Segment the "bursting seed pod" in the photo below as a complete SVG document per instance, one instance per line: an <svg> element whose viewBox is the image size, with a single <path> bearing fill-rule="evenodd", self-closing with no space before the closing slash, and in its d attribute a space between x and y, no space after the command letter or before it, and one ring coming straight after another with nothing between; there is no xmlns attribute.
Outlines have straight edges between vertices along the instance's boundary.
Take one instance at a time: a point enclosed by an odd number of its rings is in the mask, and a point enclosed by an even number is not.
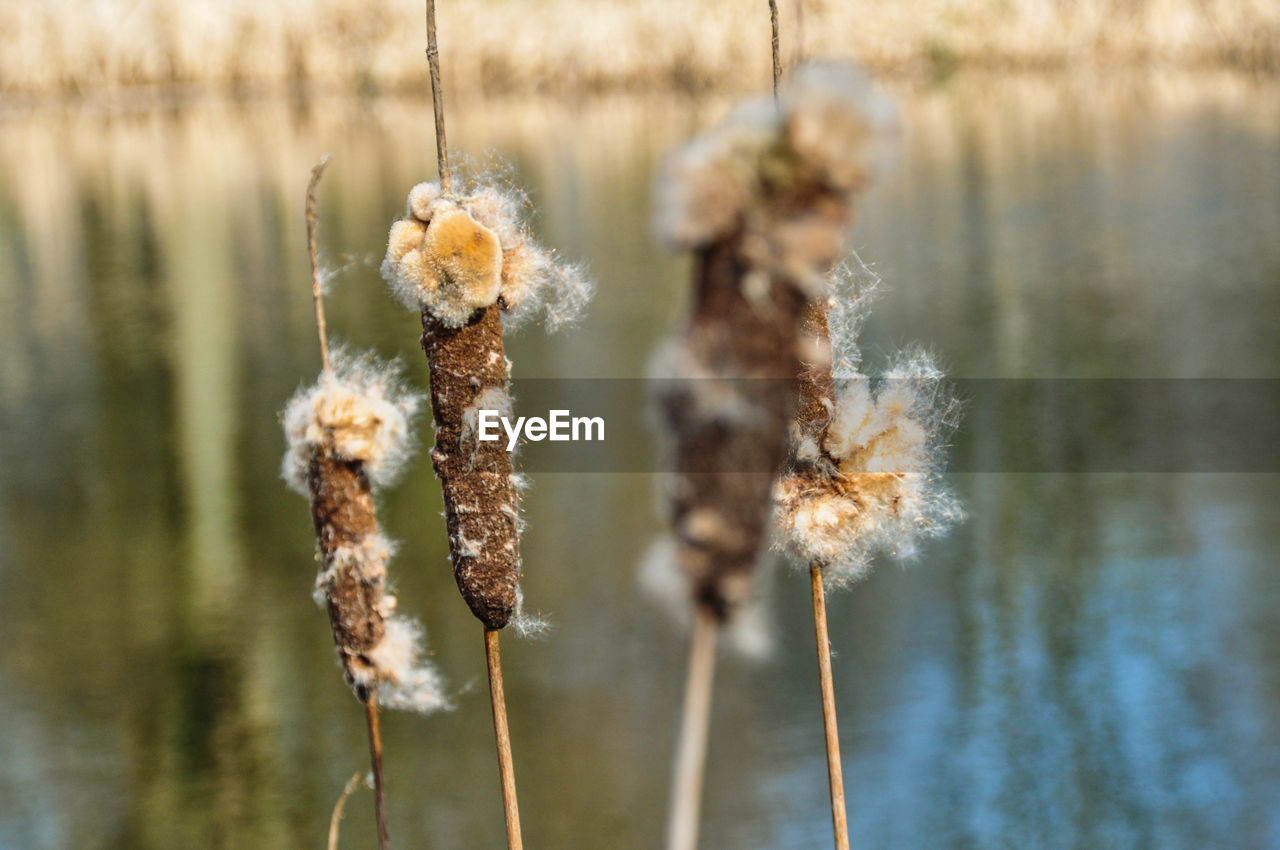
<svg viewBox="0 0 1280 850"><path fill-rule="evenodd" d="M850 848L824 587L857 579L869 569L872 551L882 548L901 558L911 554L918 538L939 534L961 515L960 508L940 479L942 438L953 422L959 406L941 384L941 374L922 351L900 356L877 384L856 370L860 357L855 342L872 286L860 292L847 285L854 269L845 264L834 277L838 296L809 305L804 321L809 353L800 372L800 392L789 465L775 491L779 544L809 569L835 844L837 850ZM832 352L840 354L837 367Z"/></svg>
<svg viewBox="0 0 1280 850"><path fill-rule="evenodd" d="M942 477L946 436L954 426L961 406L943 384L943 375L926 353L915 349L895 356L883 376L875 381L851 366L834 369L807 362L801 379L801 408L797 415L791 461L775 492L781 546L806 566L820 567L827 586L840 586L866 576L876 551L904 560L913 556L921 540L942 534L964 514ZM816 350L836 351L838 364L855 364L858 358L854 338L828 337L828 306L812 309L809 320ZM856 323L838 314L861 310L856 298L835 301L833 317L856 334Z"/></svg>
<svg viewBox="0 0 1280 850"><path fill-rule="evenodd" d="M573 321L589 299L593 285L579 267L558 265L549 253L535 243L520 216L523 197L493 185L473 185L457 196L446 196L437 182L417 184L409 194L405 217L392 225L382 272L394 294L410 309L420 310L423 328L422 343L430 369L431 399L437 436L431 460L443 487L451 555L456 582L471 611L490 629L503 629L519 607L519 497L511 454L500 441L479 441L475 426L479 409L509 410L512 403L507 391L510 364L504 352L503 327L540 314L549 331Z"/></svg>
<svg viewBox="0 0 1280 850"><path fill-rule="evenodd" d="M694 249L696 261L693 315L680 337L664 352L658 372L672 380L660 401L665 423L674 437L676 477L668 498L677 561L697 604L723 623L749 595L752 572L769 529L772 488L787 455L788 433L796 409L795 379L809 353L802 330L808 305L828 297L827 274L842 255L854 197L866 180L872 146L867 143L886 116L886 109L857 70L837 65L815 65L798 70L776 101L750 102L736 110L724 124L694 141L670 159L658 184L655 228L671 247Z"/></svg>
<svg viewBox="0 0 1280 850"><path fill-rule="evenodd" d="M395 546L379 531L374 502L375 489L391 484L412 452L411 424L421 399L402 385L395 367L379 365L371 357L353 358L338 352L314 385L299 390L286 406L282 419L289 447L284 459L283 475L291 487L310 499L322 564L315 586L316 602L327 609L335 642L347 680L362 703L375 696L382 705L428 713L447 704L438 672L419 655L420 630L413 622L395 614L396 598L386 591L387 567Z"/></svg>

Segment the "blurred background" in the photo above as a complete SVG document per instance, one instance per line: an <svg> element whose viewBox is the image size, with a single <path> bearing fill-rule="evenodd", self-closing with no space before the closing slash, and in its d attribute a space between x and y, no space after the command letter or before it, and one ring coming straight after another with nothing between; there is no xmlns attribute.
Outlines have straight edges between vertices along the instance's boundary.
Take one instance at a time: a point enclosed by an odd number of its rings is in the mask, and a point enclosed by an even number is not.
<svg viewBox="0 0 1280 850"><path fill-rule="evenodd" d="M342 784L368 763L361 710L340 678L325 617L311 602L314 540L307 506L278 477L283 444L276 413L318 367L301 209L308 170L324 152L335 156L320 188L321 258L331 275L330 329L339 340L404 359L416 384L427 386L417 320L388 297L376 269L409 187L435 172L418 3L0 2L0 848L320 848ZM1280 378L1280 4L1156 0L851 3L782 0L783 56L860 56L897 101L904 133L896 161L863 202L851 244L886 282L862 337L869 371L903 343L925 343L957 378ZM852 839L866 847L1280 847L1280 475L1070 473L953 475L971 518L905 569L890 563L829 601ZM541 239L591 266L600 288L584 323L550 338L532 326L508 342L517 378L635 378L685 311L688 263L655 247L649 226L651 180L662 154L769 84L767 4L620 2L443 2L439 17L451 144L483 165L497 158L530 194ZM659 527L647 474L538 473L526 501L525 593L555 627L544 640L503 642L525 839L540 848L651 848L660 844L685 660L685 635L636 591L636 564ZM458 707L445 715L384 714L392 834L403 847L500 847L504 837L479 629L452 584L438 486L423 457L382 504L384 526L404 547L393 568L403 610L419 618ZM818 848L831 846L824 756L806 578L783 568L773 578L773 655L753 663L721 652L701 834L706 848ZM374 846L370 793L351 798L341 846ZM980 457L992 412L971 408L956 450Z"/></svg>

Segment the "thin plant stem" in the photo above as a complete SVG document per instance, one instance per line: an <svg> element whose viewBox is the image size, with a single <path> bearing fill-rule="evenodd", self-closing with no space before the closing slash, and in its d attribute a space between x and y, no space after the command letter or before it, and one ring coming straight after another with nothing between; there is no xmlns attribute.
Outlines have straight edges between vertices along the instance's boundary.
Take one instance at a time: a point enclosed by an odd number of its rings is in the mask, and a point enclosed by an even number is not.
<svg viewBox="0 0 1280 850"><path fill-rule="evenodd" d="M714 674L717 624L712 613L698 607L691 639L685 694L677 752L668 826L667 850L693 850L697 847L704 769L706 757Z"/></svg>
<svg viewBox="0 0 1280 850"><path fill-rule="evenodd" d="M849 850L850 845L847 820L834 691L834 687L822 570L819 565L811 565L810 571L815 633L819 666L823 720L824 724L833 826L836 850Z"/></svg>
<svg viewBox="0 0 1280 850"><path fill-rule="evenodd" d="M323 287L318 259L317 232L316 192L324 170L331 158L327 153L312 170L307 187L305 209L308 248L312 278L314 307L322 361L322 368L326 371L330 369L326 321L324 312Z"/></svg>
<svg viewBox="0 0 1280 850"><path fill-rule="evenodd" d="M390 842L385 801L385 787L383 775L383 755L376 696L370 695L365 704L370 748L371 763L374 780L375 806L379 845L379 850L389 850Z"/></svg>
<svg viewBox="0 0 1280 850"><path fill-rule="evenodd" d="M771 24L771 47L773 92L775 101L777 100L781 74L780 46L779 23L777 0L769 0Z"/></svg>
<svg viewBox="0 0 1280 850"><path fill-rule="evenodd" d="M433 101L438 169L442 193L447 196L451 194L451 178L448 160L445 121L435 17L435 0L426 0L426 34L427 46L426 53L428 61Z"/></svg>
<svg viewBox="0 0 1280 850"><path fill-rule="evenodd" d="M485 652L489 679L494 728L500 773L504 812L509 850L522 850L522 840L510 737L505 700L498 630L484 627Z"/></svg>
<svg viewBox="0 0 1280 850"><path fill-rule="evenodd" d="M361 778L360 772L356 772L346 784L332 811L329 830L327 850L337 850L338 846L340 825L346 802L359 783Z"/></svg>

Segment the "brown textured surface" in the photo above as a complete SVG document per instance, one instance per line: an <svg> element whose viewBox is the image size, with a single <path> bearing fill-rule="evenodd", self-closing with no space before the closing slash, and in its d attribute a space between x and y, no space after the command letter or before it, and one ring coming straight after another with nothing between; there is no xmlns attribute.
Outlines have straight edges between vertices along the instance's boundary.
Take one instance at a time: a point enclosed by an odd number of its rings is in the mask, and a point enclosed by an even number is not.
<svg viewBox="0 0 1280 850"><path fill-rule="evenodd" d="M700 253L696 267L697 285L694 313L682 340L687 352L718 376L733 379L732 386L749 415L730 421L697 413L698 399L681 397L684 392L698 392L697 386L663 400L667 421L676 436L676 476L670 502L681 567L692 580L696 602L723 620L748 594L751 576L770 521L771 490L776 473L786 456L788 431L796 403L795 377L799 369L797 343L804 298L794 286L777 279L769 280L754 299L742 283L753 267L743 258L739 236L717 242Z"/></svg>
<svg viewBox="0 0 1280 850"><path fill-rule="evenodd" d="M799 401L795 420L799 436L812 438L820 444L832 411L829 406L834 400L834 381L832 373L832 350L829 332L829 303L824 299L816 299L806 305L802 319L802 332L806 338L802 347L808 356L802 356L799 374Z"/></svg>
<svg viewBox="0 0 1280 850"><path fill-rule="evenodd" d="M761 206L748 216L745 228L702 249L697 256L694 311L681 343L702 369L733 380L751 414L729 421L699 415L695 398L674 396L664 399L667 422L676 437L677 474L670 501L681 567L692 580L696 602L723 620L749 595L752 573L771 526L773 485L787 461L792 427L822 429L828 416L823 400L832 395L825 297L809 299L824 288L813 283L839 260L851 211L851 195L821 184L807 173L786 170L766 177Z"/></svg>
<svg viewBox="0 0 1280 850"><path fill-rule="evenodd" d="M378 530L371 487L359 464L339 459L326 447L316 450L312 457L310 472L311 506L324 568L330 568L337 549L357 545L362 539ZM353 667L368 667L368 661L362 656L382 641L386 626L376 606L383 594L382 584L371 584L361 579L354 569L347 567L329 587L327 598L332 634L347 673L347 679L363 702L371 696L367 688L356 684L352 675Z"/></svg>
<svg viewBox="0 0 1280 850"><path fill-rule="evenodd" d="M504 440L479 442L472 433L463 441L462 416L484 390L496 387L506 392L507 374L499 307L496 303L479 312L460 328L447 328L424 311L422 344L430 369L430 393L437 438L432 453L433 466L442 483L453 568L457 585L472 612L489 628L502 629L512 616L520 567L517 520L518 498L512 479L513 463ZM476 545L469 553L465 541Z"/></svg>

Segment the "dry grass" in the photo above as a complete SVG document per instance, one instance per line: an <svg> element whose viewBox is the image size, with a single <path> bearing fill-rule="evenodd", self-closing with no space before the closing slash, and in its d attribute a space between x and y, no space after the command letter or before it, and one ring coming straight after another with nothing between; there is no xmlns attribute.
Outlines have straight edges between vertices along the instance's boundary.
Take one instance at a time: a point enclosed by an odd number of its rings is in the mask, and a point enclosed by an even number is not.
<svg viewBox="0 0 1280 850"><path fill-rule="evenodd" d="M110 0L92 3L51 0L0 5L0 93L26 94L134 86L202 84L277 89L306 85L364 90L426 90L422 3L410 0L370 4L353 0L317 0L305 4L271 0ZM923 77L969 66L1020 68L1124 66L1235 67L1268 72L1280 71L1280 4L1269 0L913 0L900 3L853 0L782 0L783 55L856 56L880 72ZM439 13L445 80L457 90L575 91L632 88L754 87L769 80L769 18L764 0L757 15L746 14L741 0L692 0L684 5L655 0L472 0L442 4Z"/></svg>

